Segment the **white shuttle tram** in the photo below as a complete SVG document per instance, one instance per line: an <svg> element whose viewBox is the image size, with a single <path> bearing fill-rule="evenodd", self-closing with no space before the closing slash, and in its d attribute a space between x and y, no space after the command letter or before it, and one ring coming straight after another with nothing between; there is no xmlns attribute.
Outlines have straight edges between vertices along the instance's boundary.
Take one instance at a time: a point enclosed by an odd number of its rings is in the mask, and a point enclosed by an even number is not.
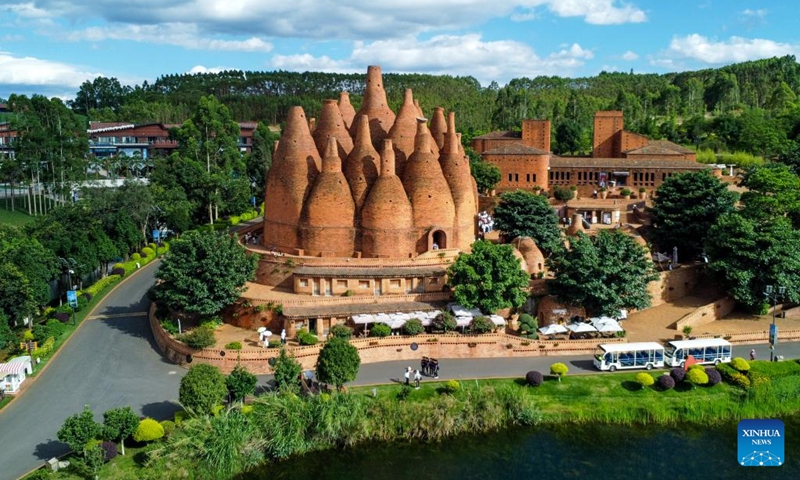
<svg viewBox="0 0 800 480"><path fill-rule="evenodd" d="M705 338L707 339L684 340L676 340L667 342L665 351L667 367L681 367L685 366L686 360L690 355L700 364L716 364L730 362L732 358L732 346L730 342L720 338Z"/></svg>
<svg viewBox="0 0 800 480"><path fill-rule="evenodd" d="M656 368L663 368L665 364L665 348L657 342L643 342L641 343L629 343L601 344L595 352L594 357L594 364L596 368L613 372L618 369L634 369L643 368L649 370Z"/></svg>

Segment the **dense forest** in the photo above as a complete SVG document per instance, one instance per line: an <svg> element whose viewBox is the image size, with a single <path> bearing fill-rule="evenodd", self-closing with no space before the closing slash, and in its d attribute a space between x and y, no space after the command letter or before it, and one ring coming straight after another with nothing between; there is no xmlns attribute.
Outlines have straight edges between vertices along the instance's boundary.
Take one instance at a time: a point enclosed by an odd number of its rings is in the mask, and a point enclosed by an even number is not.
<svg viewBox="0 0 800 480"><path fill-rule="evenodd" d="M436 105L455 111L459 128L467 138L496 129L519 129L524 118L545 118L553 121L553 148L556 153L588 153L591 146L591 128L594 111L606 109L624 110L627 129L656 138L662 138L715 151L744 151L762 156L773 157L791 151L800 129L797 95L800 91L800 66L792 55L696 71L664 74L602 73L594 77L574 78L551 77L517 78L501 88L495 83L483 88L475 78L413 74L384 74L384 82L391 108L399 108L404 88L411 88L427 113ZM118 80L101 77L84 83L69 105L75 113L87 116L89 120L180 123L190 116L202 96L213 95L228 107L236 121L260 121L270 124L280 124L291 105L302 105L310 117L318 115L324 98L336 98L341 91L350 91L352 104L358 109L364 88L365 74L224 71L219 73L167 75L134 87L121 85Z"/></svg>

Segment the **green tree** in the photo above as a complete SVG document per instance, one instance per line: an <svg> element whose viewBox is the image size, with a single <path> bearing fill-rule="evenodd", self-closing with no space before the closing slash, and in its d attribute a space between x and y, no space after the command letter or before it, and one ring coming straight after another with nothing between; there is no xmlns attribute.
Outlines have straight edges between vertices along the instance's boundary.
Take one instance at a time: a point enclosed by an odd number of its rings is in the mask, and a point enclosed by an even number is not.
<svg viewBox="0 0 800 480"><path fill-rule="evenodd" d="M223 402L228 392L225 377L217 367L205 364L199 364L191 367L186 375L181 379L179 391L179 401L186 408L200 414L209 414L215 406Z"/></svg>
<svg viewBox="0 0 800 480"><path fill-rule="evenodd" d="M26 317L30 317L37 311L37 304L34 291L28 278L14 265L10 263L0 263L0 312L12 322L15 324L21 324Z"/></svg>
<svg viewBox="0 0 800 480"><path fill-rule="evenodd" d="M465 151L468 155L471 173L476 182L477 186L478 192L482 194L488 194L501 181L501 173L498 167L486 161L469 146L465 146Z"/></svg>
<svg viewBox="0 0 800 480"><path fill-rule="evenodd" d="M16 340L16 336L9 325L8 317L4 313L0 312L0 350L4 349L8 346L14 344Z"/></svg>
<svg viewBox="0 0 800 480"><path fill-rule="evenodd" d="M519 332L523 334L536 334L538 327L538 321L537 317L531 315L526 313L524 313L519 316Z"/></svg>
<svg viewBox="0 0 800 480"><path fill-rule="evenodd" d="M560 231L558 225L558 219L552 207L544 196L521 190L506 192L500 195L500 202L495 209L494 215L495 225L498 230L502 231L509 240L521 236L529 236L534 240L538 247L548 252L553 252L563 249Z"/></svg>
<svg viewBox="0 0 800 480"><path fill-rule="evenodd" d="M324 383L333 384L339 389L347 382L354 380L358 373L361 361L357 349L348 342L342 339L334 338L326 343L320 352L316 366L317 376L318 380Z"/></svg>
<svg viewBox="0 0 800 480"><path fill-rule="evenodd" d="M653 237L660 248L671 251L672 247L677 247L681 258L692 258L696 254L701 252L710 228L720 216L733 211L737 198L737 194L728 190L727 185L706 171L678 174L670 177L658 188L652 211L654 224Z"/></svg>
<svg viewBox="0 0 800 480"><path fill-rule="evenodd" d="M98 475L100 470L105 463L105 453L99 444L93 443L85 446L82 451L82 455L83 457L79 463L82 468L88 476L95 479L99 479Z"/></svg>
<svg viewBox="0 0 800 480"><path fill-rule="evenodd" d="M555 363L551 365L550 371L551 375L556 375L560 383L562 377L567 374L569 370L566 364L562 363Z"/></svg>
<svg viewBox="0 0 800 480"><path fill-rule="evenodd" d="M81 413L73 415L67 418L62 426L57 433L58 440L68 445L73 452L78 453L83 452L86 446L89 441L96 439L101 432L101 425L95 422L93 413L87 405Z"/></svg>
<svg viewBox="0 0 800 480"><path fill-rule="evenodd" d="M255 190L253 193L260 203L264 196L264 189L266 185L266 176L272 164L272 156L275 142L280 138L277 134L271 131L265 123L259 122L253 136L253 142L252 151L248 156L246 161L247 165L247 174L250 181L255 184Z"/></svg>
<svg viewBox="0 0 800 480"><path fill-rule="evenodd" d="M454 316L449 312L444 312L436 316L436 317L432 322L432 326L433 330L438 331L445 333L456 330L457 326L457 322Z"/></svg>
<svg viewBox="0 0 800 480"><path fill-rule="evenodd" d="M120 441L122 455L125 455L125 450L124 441L134 433L140 422L138 417L133 411L130 406L114 408L107 411L103 414L103 434L105 438L114 441Z"/></svg>
<svg viewBox="0 0 800 480"><path fill-rule="evenodd" d="M744 208L741 213L747 218L760 222L767 222L778 217L789 216L795 228L800 227L800 177L786 165L779 163L772 163L764 166L753 167L747 171L741 183L748 190L742 194L742 201Z"/></svg>
<svg viewBox="0 0 800 480"><path fill-rule="evenodd" d="M557 124L555 135L556 141L556 147L555 152L559 155L573 153L580 153L581 149L583 133L581 126L576 120L566 119Z"/></svg>
<svg viewBox="0 0 800 480"><path fill-rule="evenodd" d="M462 253L448 269L449 282L452 286L454 299L460 304L470 308L478 307L484 313L492 313L503 308L522 306L527 298L526 289L529 283L529 275L520 268L520 263L514 255L511 245L498 245L485 241L478 241L472 244L472 253Z"/></svg>
<svg viewBox="0 0 800 480"><path fill-rule="evenodd" d="M189 232L171 245L155 276L161 281L155 285L155 297L174 309L207 316L215 314L238 299L244 290L245 283L253 278L257 263L257 256L249 256L234 237L212 233Z"/></svg>
<svg viewBox="0 0 800 480"><path fill-rule="evenodd" d="M639 245L629 236L620 231L601 230L596 236L591 237L581 233L570 241L570 248L550 259L549 265L556 278L548 283L550 292L566 303L585 307L588 313L615 316L622 309L636 309L641 310L650 306L650 295L647 289L648 283L658 278L652 262L645 257L645 249Z"/></svg>
<svg viewBox="0 0 800 480"><path fill-rule="evenodd" d="M294 357L289 354L285 348L281 348L279 355L276 359L273 368L276 385L279 390L284 391L288 390L293 391L299 387L299 377L302 371L300 364L296 361Z"/></svg>
<svg viewBox="0 0 800 480"><path fill-rule="evenodd" d="M555 199L562 201L566 204L566 203L574 198L575 192L569 188L558 186L554 186L553 191L553 195Z"/></svg>
<svg viewBox="0 0 800 480"><path fill-rule="evenodd" d="M786 287L786 301L795 302L800 301L800 231L794 229L787 218L780 217L759 223L736 213L722 215L710 230L706 244L706 252L710 259L709 270L715 274L730 295L737 301L754 311L760 311L765 302L763 293L767 285L778 285Z"/></svg>
<svg viewBox="0 0 800 480"><path fill-rule="evenodd" d="M226 384L230 397L234 402L243 401L247 395L252 395L255 391L257 382L257 378L242 365L237 365L233 370L226 378Z"/></svg>
<svg viewBox="0 0 800 480"><path fill-rule="evenodd" d="M49 282L58 276L57 260L53 252L45 248L38 240L30 238L19 228L9 225L0 225L0 263L8 263L14 265L28 281L33 301L37 307L42 307L50 302L50 287Z"/></svg>

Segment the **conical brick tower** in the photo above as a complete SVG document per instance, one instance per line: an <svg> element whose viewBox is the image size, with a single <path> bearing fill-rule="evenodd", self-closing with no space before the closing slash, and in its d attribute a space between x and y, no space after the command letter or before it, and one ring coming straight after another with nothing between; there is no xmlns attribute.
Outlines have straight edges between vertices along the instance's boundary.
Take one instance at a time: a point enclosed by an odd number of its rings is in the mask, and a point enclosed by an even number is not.
<svg viewBox="0 0 800 480"><path fill-rule="evenodd" d="M329 137L327 142L322 171L317 177L313 185L300 218L301 244L306 256L351 257L355 250L355 207L348 183L341 169L341 160L338 153L337 139Z"/></svg>
<svg viewBox="0 0 800 480"><path fill-rule="evenodd" d="M355 204L357 214L361 210L370 188L378 177L381 160L371 141L368 116L361 115L356 122L357 132L354 147L346 159L344 166L344 173L350 186Z"/></svg>
<svg viewBox="0 0 800 480"><path fill-rule="evenodd" d="M366 115L369 119L370 132L373 144L377 148L388 133L395 120L395 115L389 107L382 81L381 67L377 66L369 66L367 74L366 85L362 105L356 115L356 119L362 115ZM356 125L351 125L350 133L352 137L356 137Z"/></svg>
<svg viewBox="0 0 800 480"><path fill-rule="evenodd" d="M468 251L475 237L475 219L478 207L475 200L477 196L473 186L473 181L470 171L468 160L460 151L458 137L455 131L455 113L450 111L447 121L447 132L445 136L444 148L439 160L446 180L450 188L454 204L456 216L453 247Z"/></svg>
<svg viewBox="0 0 800 480"><path fill-rule="evenodd" d="M345 127L349 131L355 118L356 113L350 101L349 92L340 92L338 104L339 109L341 114L344 121Z"/></svg>
<svg viewBox="0 0 800 480"><path fill-rule="evenodd" d="M435 107L433 116L431 120L431 124L430 128L431 134L440 152L444 147L445 143L445 134L447 131L447 123L444 114L444 109L441 107Z"/></svg>
<svg viewBox="0 0 800 480"><path fill-rule="evenodd" d="M380 175L371 189L362 209L361 220L362 250L363 256L384 258L413 256L415 250L413 234L413 211L402 183L395 173L395 154L391 140L386 139L384 143L381 159L381 171Z"/></svg>
<svg viewBox="0 0 800 480"><path fill-rule="evenodd" d="M298 223L303 206L313 183L320 170L321 160L309 130L303 109L296 105L289 110L284 131L273 158L273 163L268 173L266 187L263 244L268 248L274 248L287 253L294 253L300 244L299 240Z"/></svg>
<svg viewBox="0 0 800 480"><path fill-rule="evenodd" d="M392 144L395 150L395 166L397 175L402 178L405 167L409 157L413 154L415 146L415 139L417 127L418 112L414 104L412 89L406 89L404 92L404 101L388 134L387 138L392 140Z"/></svg>
<svg viewBox="0 0 800 480"><path fill-rule="evenodd" d="M321 155L325 150L330 136L338 141L339 157L344 160L353 148L353 143L341 114L336 100L327 99L323 101L322 109L319 120L315 129L312 134L318 150Z"/></svg>
<svg viewBox="0 0 800 480"><path fill-rule="evenodd" d="M443 174L438 157L431 150L431 137L424 119L419 119L417 127L417 133L415 139L415 150L409 159L404 172L403 184L411 202L414 214L414 225L416 232L416 252L422 253L435 248L453 248L453 229L455 221L455 211L449 186Z"/></svg>

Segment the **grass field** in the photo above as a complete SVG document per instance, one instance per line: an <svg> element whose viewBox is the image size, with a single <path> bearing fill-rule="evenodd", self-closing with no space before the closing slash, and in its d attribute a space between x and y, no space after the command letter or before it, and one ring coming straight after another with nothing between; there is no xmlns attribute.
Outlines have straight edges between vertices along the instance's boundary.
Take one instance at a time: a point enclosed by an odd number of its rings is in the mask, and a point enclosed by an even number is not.
<svg viewBox="0 0 800 480"><path fill-rule="evenodd" d="M21 226L33 221L34 217L28 215L21 207L21 202L18 202L16 210L12 211L6 208L5 199L0 200L0 223Z"/></svg>

